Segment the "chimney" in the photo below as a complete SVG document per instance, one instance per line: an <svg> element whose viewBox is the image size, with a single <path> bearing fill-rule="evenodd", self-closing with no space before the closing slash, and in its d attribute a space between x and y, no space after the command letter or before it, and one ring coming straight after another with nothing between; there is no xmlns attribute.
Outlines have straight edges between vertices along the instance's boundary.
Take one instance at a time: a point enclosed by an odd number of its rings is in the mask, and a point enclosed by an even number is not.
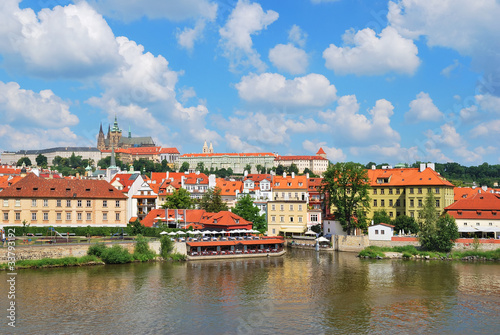
<svg viewBox="0 0 500 335"><path fill-rule="evenodd" d="M483 191L487 192L488 187L487 186L483 186L481 187Z"/></svg>
<svg viewBox="0 0 500 335"><path fill-rule="evenodd" d="M291 174L293 180L295 177L295 173L293 172Z"/></svg>
<svg viewBox="0 0 500 335"><path fill-rule="evenodd" d="M247 177L248 173L248 172L246 169L244 172L244 177Z"/></svg>
<svg viewBox="0 0 500 335"><path fill-rule="evenodd" d="M435 171L435 163L429 163L428 162L427 167L430 168Z"/></svg>
<svg viewBox="0 0 500 335"><path fill-rule="evenodd" d="M286 178L287 174L286 176L286 172L283 172L283 178Z"/></svg>
<svg viewBox="0 0 500 335"><path fill-rule="evenodd" d="M372 165L371 168L373 170L377 169L376 168L376 165Z"/></svg>
<svg viewBox="0 0 500 335"><path fill-rule="evenodd" d="M309 179L309 173L306 173L306 178Z"/></svg>
<svg viewBox="0 0 500 335"><path fill-rule="evenodd" d="M166 179L169 179L169 171L167 171L166 174Z"/></svg>
<svg viewBox="0 0 500 335"><path fill-rule="evenodd" d="M425 163L421 163L420 166L419 172L423 172L426 168L426 164Z"/></svg>

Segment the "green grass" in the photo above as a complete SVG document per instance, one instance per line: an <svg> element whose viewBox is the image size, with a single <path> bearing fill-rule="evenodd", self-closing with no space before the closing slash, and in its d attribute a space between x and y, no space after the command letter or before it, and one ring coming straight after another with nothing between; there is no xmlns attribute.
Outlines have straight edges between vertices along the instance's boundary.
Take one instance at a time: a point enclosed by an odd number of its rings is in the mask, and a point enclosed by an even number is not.
<svg viewBox="0 0 500 335"><path fill-rule="evenodd" d="M177 253L171 253L173 254L169 254L167 259L174 261L183 261L187 260L187 256L183 254Z"/></svg>
<svg viewBox="0 0 500 335"><path fill-rule="evenodd" d="M384 247L370 246L362 250L359 254L360 257L368 256L370 258L385 257L385 252L398 252L403 254L403 258L411 258L415 256L434 258L449 258L459 260L465 257L473 256L490 260L500 260L500 248L490 251L479 251L475 250L465 251L457 251L448 253L429 251L422 251L410 245L411 246Z"/></svg>
<svg viewBox="0 0 500 335"><path fill-rule="evenodd" d="M56 259L50 258L46 258L38 260L21 260L17 261L15 265L16 269L29 268L57 267L62 267L77 266L95 263L103 263L98 257L86 255L82 257L67 257ZM7 269L8 264L6 263L4 264L0 264L0 269Z"/></svg>

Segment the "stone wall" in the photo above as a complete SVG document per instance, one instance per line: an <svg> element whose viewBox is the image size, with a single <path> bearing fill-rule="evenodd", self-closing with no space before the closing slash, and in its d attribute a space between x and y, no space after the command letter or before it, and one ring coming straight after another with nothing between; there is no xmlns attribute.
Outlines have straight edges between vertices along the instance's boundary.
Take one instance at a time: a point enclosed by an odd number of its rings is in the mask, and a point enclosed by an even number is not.
<svg viewBox="0 0 500 335"><path fill-rule="evenodd" d="M368 236L352 236L334 235L332 238L333 245L333 249L339 251L355 252L359 252L370 245L370 240L369 242Z"/></svg>
<svg viewBox="0 0 500 335"><path fill-rule="evenodd" d="M377 246L382 247L391 247L412 245L418 248L420 244L417 238L413 237L393 237L391 241L380 241L370 240L369 245ZM486 239L479 239L478 251L488 251L495 250L500 248L500 240ZM452 251L461 251L474 250L474 239L457 239Z"/></svg>

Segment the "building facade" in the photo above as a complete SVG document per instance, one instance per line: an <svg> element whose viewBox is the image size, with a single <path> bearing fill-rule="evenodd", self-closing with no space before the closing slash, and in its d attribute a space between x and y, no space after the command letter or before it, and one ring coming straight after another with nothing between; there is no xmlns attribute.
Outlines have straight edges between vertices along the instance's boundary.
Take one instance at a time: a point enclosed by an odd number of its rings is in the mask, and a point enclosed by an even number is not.
<svg viewBox="0 0 500 335"><path fill-rule="evenodd" d="M32 226L75 227L94 226L125 227L127 223L126 212L126 204L127 198L118 190L103 180L67 179L48 179L40 178L33 174L29 174L15 184L0 192L1 225L20 226L24 223Z"/></svg>
<svg viewBox="0 0 500 335"><path fill-rule="evenodd" d="M315 156L278 156L275 158L274 165L276 168L279 164L285 167L288 167L294 164L297 166L299 173L303 173L306 168L315 174L320 176L327 170L329 163L326 154L321 147Z"/></svg>
<svg viewBox="0 0 500 335"><path fill-rule="evenodd" d="M98 134L97 147L98 150L103 151L101 150L123 149L134 147L155 146L154 140L150 137L132 137L130 129L129 128L128 136L122 136L122 130L118 127L117 117L115 116L113 127L108 126L107 136L105 136L102 128L102 124L100 125L100 129Z"/></svg>
<svg viewBox="0 0 500 335"><path fill-rule="evenodd" d="M36 157L41 154L47 158L47 166L53 166L53 161L56 156L59 156L63 158L70 158L74 154L83 158L81 159L87 159L91 161L91 165L96 166L97 162L102 158L101 151L94 147L58 147L54 148L35 150L22 150L15 152L3 152L1 156L2 163L12 165L16 165L20 158L28 157L34 167L36 164Z"/></svg>
<svg viewBox="0 0 500 335"><path fill-rule="evenodd" d="M274 165L275 154L271 153L191 153L181 155L178 162L178 166L181 166L186 161L189 165L190 169L195 169L199 163L203 163L204 168L209 169L220 169L224 168L227 169L231 168L235 174L243 174L244 170L247 165L251 165L251 172L257 172L256 170L257 164L267 169L271 169Z"/></svg>

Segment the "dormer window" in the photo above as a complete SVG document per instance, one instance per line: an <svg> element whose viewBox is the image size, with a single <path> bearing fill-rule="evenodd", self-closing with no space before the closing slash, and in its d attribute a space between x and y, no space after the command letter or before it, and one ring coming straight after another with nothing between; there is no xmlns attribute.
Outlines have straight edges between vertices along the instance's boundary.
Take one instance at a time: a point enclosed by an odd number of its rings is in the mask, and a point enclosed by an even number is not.
<svg viewBox="0 0 500 335"><path fill-rule="evenodd" d="M303 186L303 184L304 183L300 182L299 181L298 186Z"/></svg>

